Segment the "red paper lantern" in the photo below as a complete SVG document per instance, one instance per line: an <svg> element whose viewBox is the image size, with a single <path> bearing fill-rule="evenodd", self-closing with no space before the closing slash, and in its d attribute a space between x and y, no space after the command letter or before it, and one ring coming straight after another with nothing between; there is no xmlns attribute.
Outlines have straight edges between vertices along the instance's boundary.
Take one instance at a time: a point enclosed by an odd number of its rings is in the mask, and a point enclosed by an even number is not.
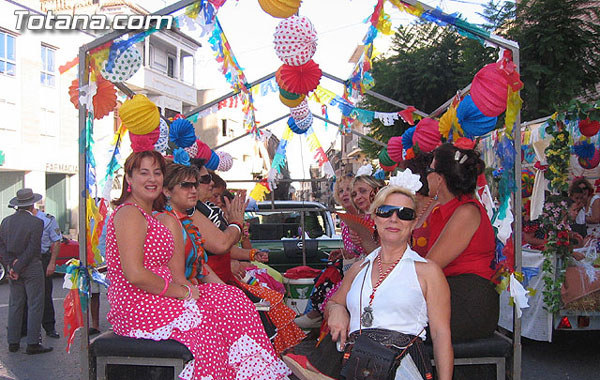
<svg viewBox="0 0 600 380"><path fill-rule="evenodd" d="M312 60L310 60L306 63L299 66L282 65L277 71L276 78L278 85L286 91L297 94L307 94L318 86L322 75L322 72L318 65Z"/></svg>
<svg viewBox="0 0 600 380"><path fill-rule="evenodd" d="M196 158L204 159L207 162L211 159L212 151L208 145L203 142L199 139L197 139L196 142L198 149L197 153Z"/></svg>
<svg viewBox="0 0 600 380"><path fill-rule="evenodd" d="M160 135L160 128L158 127L149 133L144 135L137 135L130 132L130 138L132 150L135 152L147 151L154 150L154 144L157 142Z"/></svg>
<svg viewBox="0 0 600 380"><path fill-rule="evenodd" d="M578 123L581 134L587 137L591 137L597 134L600 129L600 122L598 121L592 120L588 117L589 118L579 120L579 123Z"/></svg>
<svg viewBox="0 0 600 380"><path fill-rule="evenodd" d="M415 131L412 138L413 144L417 144L420 150L426 152L432 152L435 148L441 144L441 136L439 130L439 122L431 118L424 118L419 121L416 127Z"/></svg>
<svg viewBox="0 0 600 380"><path fill-rule="evenodd" d="M473 101L477 107L485 116L492 117L498 116L506 110L508 91L508 76L505 71L501 70L499 63L493 63L485 66L476 74L472 82L470 92Z"/></svg>
<svg viewBox="0 0 600 380"><path fill-rule="evenodd" d="M403 159L403 152L402 137L400 136L393 136L388 142L387 149L388 155L393 161L398 162L402 161Z"/></svg>

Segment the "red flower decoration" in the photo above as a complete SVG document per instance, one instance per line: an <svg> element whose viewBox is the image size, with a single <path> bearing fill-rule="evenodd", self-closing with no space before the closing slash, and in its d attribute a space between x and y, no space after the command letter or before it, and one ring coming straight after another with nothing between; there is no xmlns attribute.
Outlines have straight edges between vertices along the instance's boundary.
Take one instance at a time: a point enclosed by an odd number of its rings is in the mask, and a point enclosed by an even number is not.
<svg viewBox="0 0 600 380"><path fill-rule="evenodd" d="M461 137L455 141L453 145L459 149L470 150L474 149L475 145L476 145L474 141L465 137Z"/></svg>
<svg viewBox="0 0 600 380"><path fill-rule="evenodd" d="M276 73L276 78L278 85L286 91L297 94L307 94L318 86L322 75L322 72L318 65L312 60L310 60L306 63L299 66L292 66L285 64L278 69Z"/></svg>
<svg viewBox="0 0 600 380"><path fill-rule="evenodd" d="M113 111L116 106L116 98L117 100L116 90L112 82L106 80L99 75L97 78L97 89L96 93L93 97L92 100L94 111L94 118L99 120ZM78 79L74 79L69 89L70 100L78 110L79 102L79 86Z"/></svg>

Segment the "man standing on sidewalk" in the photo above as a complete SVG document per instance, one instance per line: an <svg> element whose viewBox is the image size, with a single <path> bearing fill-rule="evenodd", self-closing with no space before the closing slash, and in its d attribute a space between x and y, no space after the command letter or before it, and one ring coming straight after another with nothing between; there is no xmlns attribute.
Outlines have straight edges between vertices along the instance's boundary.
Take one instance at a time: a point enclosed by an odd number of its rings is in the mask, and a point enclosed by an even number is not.
<svg viewBox="0 0 600 380"><path fill-rule="evenodd" d="M41 260L41 240L44 224L41 220L33 216L33 205L43 197L39 194L34 193L31 189L25 188L18 191L16 196L9 201L9 207L18 208L15 213L5 218L0 225L0 256L8 270L10 288L8 326L7 338L10 352L17 352L20 347L22 316L26 299L28 304L28 317L27 354L37 354L51 351L53 347L45 347L40 344L40 333L44 299L44 276Z"/></svg>

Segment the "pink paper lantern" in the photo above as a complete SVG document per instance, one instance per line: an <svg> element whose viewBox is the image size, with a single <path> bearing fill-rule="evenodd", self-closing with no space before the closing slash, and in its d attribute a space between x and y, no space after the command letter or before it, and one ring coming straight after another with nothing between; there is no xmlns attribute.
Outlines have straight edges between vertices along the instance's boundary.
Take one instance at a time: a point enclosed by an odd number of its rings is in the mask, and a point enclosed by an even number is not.
<svg viewBox="0 0 600 380"><path fill-rule="evenodd" d="M429 118L424 118L419 121L416 127L415 131L412 138L413 144L417 144L420 150L426 152L432 152L435 148L441 144L441 136L439 130L439 122L433 119Z"/></svg>
<svg viewBox="0 0 600 380"><path fill-rule="evenodd" d="M403 153L402 136L395 136L390 138L388 142L387 149L388 155L394 162L399 162L403 160Z"/></svg>
<svg viewBox="0 0 600 380"><path fill-rule="evenodd" d="M198 148L196 158L203 159L207 162L211 159L212 151L208 145L207 145L199 139L197 139L196 142Z"/></svg>
<svg viewBox="0 0 600 380"><path fill-rule="evenodd" d="M295 15L281 21L277 26L274 36L275 53L284 63L293 66L299 66L305 64L312 58L316 51L317 32L310 20L304 16L295 16Z"/></svg>
<svg viewBox="0 0 600 380"><path fill-rule="evenodd" d="M501 70L498 63L493 63L485 66L476 74L472 82L470 92L473 101L477 107L485 116L492 117L498 116L506 110L508 91L508 76L505 71Z"/></svg>

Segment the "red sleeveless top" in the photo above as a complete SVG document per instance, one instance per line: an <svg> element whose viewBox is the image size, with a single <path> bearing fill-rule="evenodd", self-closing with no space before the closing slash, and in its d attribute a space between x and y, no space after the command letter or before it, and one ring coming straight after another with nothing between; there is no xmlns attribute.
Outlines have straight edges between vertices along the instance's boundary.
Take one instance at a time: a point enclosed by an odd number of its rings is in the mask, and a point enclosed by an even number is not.
<svg viewBox="0 0 600 380"><path fill-rule="evenodd" d="M437 207L432 211L428 219L430 237L429 238L428 250L434 245L448 221L456 209L460 206L467 203L472 203L479 208L481 218L479 226L465 250L453 261L442 270L446 276L454 276L462 274L471 273L475 274L487 279L491 279L495 272L490 266L495 256L495 238L493 229L484 206L478 201L471 196L464 196L459 199L458 197L453 199L445 204Z"/></svg>

